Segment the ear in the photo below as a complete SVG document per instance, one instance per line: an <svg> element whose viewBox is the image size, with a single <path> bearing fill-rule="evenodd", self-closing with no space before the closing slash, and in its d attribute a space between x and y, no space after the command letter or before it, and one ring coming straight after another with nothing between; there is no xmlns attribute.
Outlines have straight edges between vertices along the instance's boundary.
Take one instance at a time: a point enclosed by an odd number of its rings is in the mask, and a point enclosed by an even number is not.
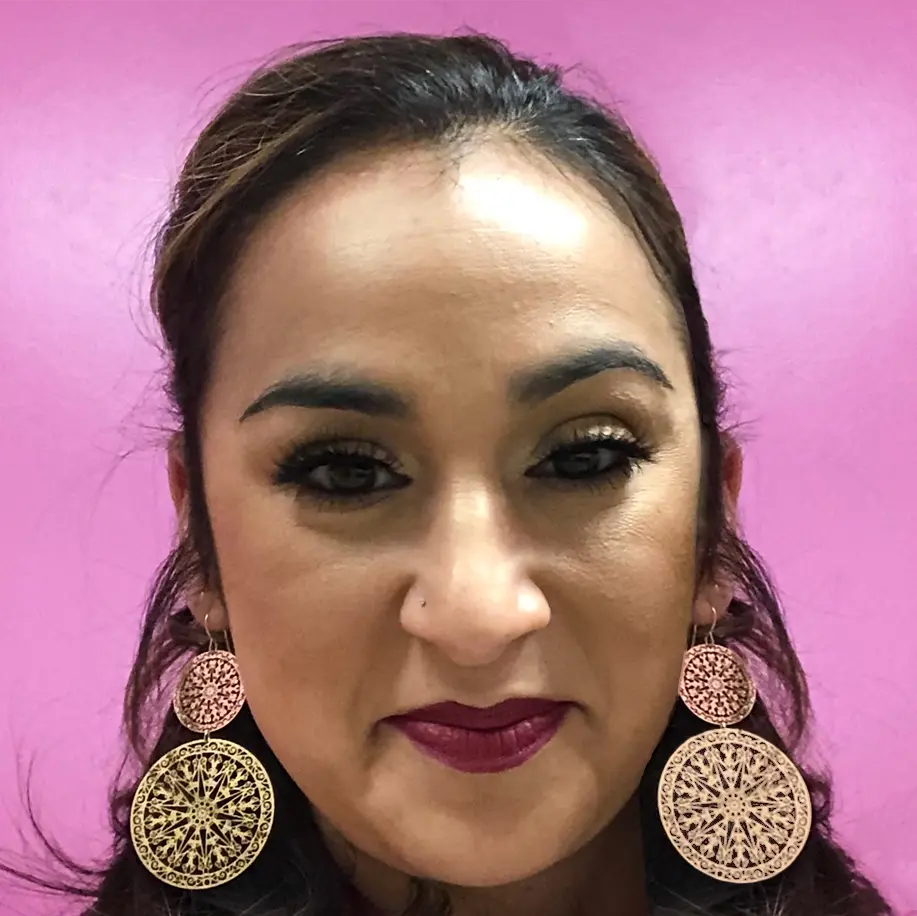
<svg viewBox="0 0 917 916"><path fill-rule="evenodd" d="M734 532L737 526L738 504L743 478L743 456L741 448L733 436L728 433L723 433L723 501L725 522Z"/></svg>
<svg viewBox="0 0 917 916"><path fill-rule="evenodd" d="M187 532L190 514L190 499L189 478L184 453L183 437L177 433L169 443L167 459L169 487L176 514L180 532ZM228 629L228 615L223 604L211 589L205 588L194 592L186 598L188 607L199 625L214 632Z"/></svg>
<svg viewBox="0 0 917 916"><path fill-rule="evenodd" d="M169 443L167 457L168 482L171 496L176 513L180 530L186 530L189 516L189 489L187 468L184 456L184 440L182 434L174 434Z"/></svg>
<svg viewBox="0 0 917 916"><path fill-rule="evenodd" d="M735 532L737 525L739 496L741 489L743 473L743 455L740 447L732 435L724 432L723 437L723 470L722 491L724 525ZM709 626L725 616L734 597L733 584L717 572L700 586L695 599L691 621L698 626Z"/></svg>

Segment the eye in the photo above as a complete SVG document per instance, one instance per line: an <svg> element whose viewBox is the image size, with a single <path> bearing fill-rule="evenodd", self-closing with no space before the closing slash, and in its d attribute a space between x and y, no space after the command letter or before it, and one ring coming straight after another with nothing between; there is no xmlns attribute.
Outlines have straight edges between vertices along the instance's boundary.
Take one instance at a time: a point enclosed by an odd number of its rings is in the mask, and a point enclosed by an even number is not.
<svg viewBox="0 0 917 916"><path fill-rule="evenodd" d="M274 482L279 487L294 487L298 495L323 501L353 502L404 487L411 481L398 470L396 462L375 444L362 441L336 441L295 446L278 464L274 474Z"/></svg>
<svg viewBox="0 0 917 916"><path fill-rule="evenodd" d="M649 450L637 441L616 432L612 434L606 428L578 434L570 442L557 446L544 458L526 472L528 477L553 479L574 484L578 482L593 483L629 476L640 463L650 459Z"/></svg>

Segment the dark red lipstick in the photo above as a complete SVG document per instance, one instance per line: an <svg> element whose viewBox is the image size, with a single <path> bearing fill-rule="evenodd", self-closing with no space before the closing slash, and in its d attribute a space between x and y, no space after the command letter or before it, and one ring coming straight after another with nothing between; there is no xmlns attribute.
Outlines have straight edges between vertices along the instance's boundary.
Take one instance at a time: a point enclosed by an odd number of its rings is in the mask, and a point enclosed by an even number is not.
<svg viewBox="0 0 917 916"><path fill-rule="evenodd" d="M572 705L568 702L526 698L507 700L486 709L450 702L433 705L384 720L404 734L418 749L454 769L469 773L494 773L520 766L536 754L556 735Z"/></svg>

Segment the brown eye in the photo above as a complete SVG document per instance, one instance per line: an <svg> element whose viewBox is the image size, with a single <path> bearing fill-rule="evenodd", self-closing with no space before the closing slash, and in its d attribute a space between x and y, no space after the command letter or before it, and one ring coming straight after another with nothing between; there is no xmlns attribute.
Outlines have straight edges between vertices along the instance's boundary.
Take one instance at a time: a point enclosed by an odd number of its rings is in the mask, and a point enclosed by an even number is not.
<svg viewBox="0 0 917 916"><path fill-rule="evenodd" d="M398 470L394 460L372 443L358 442L332 442L297 447L279 463L274 474L274 481L277 486L294 488L298 497L344 502L381 494L406 486L411 481Z"/></svg>
<svg viewBox="0 0 917 916"><path fill-rule="evenodd" d="M602 474L625 465L630 461L630 457L618 449L606 446L595 445L591 447L578 447L560 451L549 459L556 475L570 479L582 478Z"/></svg>
<svg viewBox="0 0 917 916"><path fill-rule="evenodd" d="M583 436L572 442L558 447L527 472L527 476L566 482L573 484L577 482L590 483L614 480L621 476L629 476L640 462L650 460L649 450L636 441L622 437L609 436L604 433L598 436Z"/></svg>
<svg viewBox="0 0 917 916"><path fill-rule="evenodd" d="M353 494L364 494L390 485L394 477L390 471L379 462L359 456L335 456L334 460L314 467L305 478L304 482L330 493Z"/></svg>

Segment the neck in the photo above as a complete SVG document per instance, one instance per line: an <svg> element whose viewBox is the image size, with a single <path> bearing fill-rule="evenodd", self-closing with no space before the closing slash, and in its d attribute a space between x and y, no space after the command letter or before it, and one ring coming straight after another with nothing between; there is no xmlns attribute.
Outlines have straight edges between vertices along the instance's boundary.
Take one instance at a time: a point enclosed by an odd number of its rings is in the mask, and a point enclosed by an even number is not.
<svg viewBox="0 0 917 916"><path fill-rule="evenodd" d="M442 885L451 905L450 916L504 916L509 913L530 916L649 916L651 908L645 889L643 854L638 802L635 797L610 825L570 857L527 879L502 886L481 888ZM380 863L367 861L351 849L350 858L355 867L355 884L360 892L379 913L385 916L403 912L409 896L409 882L407 876L396 874Z"/></svg>

